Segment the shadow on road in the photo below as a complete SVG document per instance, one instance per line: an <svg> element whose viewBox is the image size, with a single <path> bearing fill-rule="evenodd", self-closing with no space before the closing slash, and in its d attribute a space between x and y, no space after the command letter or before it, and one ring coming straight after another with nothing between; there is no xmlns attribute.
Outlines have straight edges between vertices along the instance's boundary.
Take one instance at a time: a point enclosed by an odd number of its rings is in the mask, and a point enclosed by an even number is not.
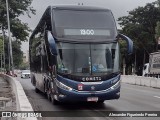
<svg viewBox="0 0 160 120"><path fill-rule="evenodd" d="M67 110L72 110L70 111L79 110L99 110L112 111L116 111L116 109L108 104L107 105L107 101L106 101L103 103L89 102L61 102L60 104L56 105L54 105L50 102L53 106L54 107L58 108L59 109L64 111ZM45 99L47 100L47 97L44 93L40 92L39 91L39 95L40 95Z"/></svg>
<svg viewBox="0 0 160 120"><path fill-rule="evenodd" d="M60 103L60 105L57 105L64 110L92 110L90 109L94 110L93 109L98 110L113 111L117 109L112 108L114 107L108 106L104 103L89 102L77 102L71 103L73 102L68 102L66 103Z"/></svg>

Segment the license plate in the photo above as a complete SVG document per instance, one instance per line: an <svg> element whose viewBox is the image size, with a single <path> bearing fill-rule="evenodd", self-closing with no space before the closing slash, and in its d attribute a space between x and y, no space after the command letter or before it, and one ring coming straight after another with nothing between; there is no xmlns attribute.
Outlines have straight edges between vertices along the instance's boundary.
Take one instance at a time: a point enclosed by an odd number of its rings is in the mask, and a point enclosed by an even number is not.
<svg viewBox="0 0 160 120"><path fill-rule="evenodd" d="M98 97L89 97L88 96L87 101L93 101L97 102L98 101Z"/></svg>

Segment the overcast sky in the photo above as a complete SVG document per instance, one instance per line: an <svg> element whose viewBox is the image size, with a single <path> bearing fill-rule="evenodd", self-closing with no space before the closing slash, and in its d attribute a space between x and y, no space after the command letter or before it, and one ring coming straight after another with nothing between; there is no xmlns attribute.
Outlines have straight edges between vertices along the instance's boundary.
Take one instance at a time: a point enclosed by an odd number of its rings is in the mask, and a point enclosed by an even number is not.
<svg viewBox="0 0 160 120"><path fill-rule="evenodd" d="M116 20L120 17L126 15L128 15L128 11L132 10L138 7L139 6L143 6L147 4L145 3L150 3L155 1L157 0L33 0L32 5L36 11L36 15L32 15L32 16L33 17L29 18L25 15L26 16L21 16L20 18L23 22L28 23L29 27L32 29L34 29L39 21L46 8L49 6L60 5L77 5L79 3L83 3L85 7L86 6L93 6L102 7L106 8L111 9ZM27 43L23 43L22 45L22 49L25 53L28 49L28 45Z"/></svg>

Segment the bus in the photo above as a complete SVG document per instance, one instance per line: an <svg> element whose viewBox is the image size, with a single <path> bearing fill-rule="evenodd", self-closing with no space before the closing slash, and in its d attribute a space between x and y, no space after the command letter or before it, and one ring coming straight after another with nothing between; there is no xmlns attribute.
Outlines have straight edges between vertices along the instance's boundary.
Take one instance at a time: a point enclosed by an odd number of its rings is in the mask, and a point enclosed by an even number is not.
<svg viewBox="0 0 160 120"><path fill-rule="evenodd" d="M44 13L37 26L33 32L30 37L29 44L30 67L31 73L31 82L35 88L35 92L42 92L46 94L47 98L53 102L53 104L58 104L61 102L71 102L82 101L102 103L106 100L119 99L120 97L120 64L120 56L119 39L127 41L127 48L128 54L132 54L133 44L131 39L124 35L117 32L116 24L111 10L103 8L83 6L49 6Z"/></svg>

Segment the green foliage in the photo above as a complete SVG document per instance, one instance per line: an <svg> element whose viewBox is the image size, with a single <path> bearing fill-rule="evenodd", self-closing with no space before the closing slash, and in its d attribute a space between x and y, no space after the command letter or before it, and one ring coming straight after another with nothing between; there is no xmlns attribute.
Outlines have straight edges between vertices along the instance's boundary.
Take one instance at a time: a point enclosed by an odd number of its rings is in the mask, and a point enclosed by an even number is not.
<svg viewBox="0 0 160 120"><path fill-rule="evenodd" d="M29 69L29 63L21 63L21 65L19 67L20 71L21 70Z"/></svg>
<svg viewBox="0 0 160 120"><path fill-rule="evenodd" d="M127 43L125 41L121 40L119 40L121 50L120 48L120 51L122 55L125 55L126 54L127 48Z"/></svg>
<svg viewBox="0 0 160 120"><path fill-rule="evenodd" d="M0 39L0 53L3 52L3 40L1 36Z"/></svg>
<svg viewBox="0 0 160 120"><path fill-rule="evenodd" d="M13 37L15 37L17 40L22 41L27 41L27 38L29 34L27 33L31 30L30 29L27 24L22 22L19 18L20 14L21 15L27 14L30 18L30 14L35 14L35 10L30 6L33 0L8 0L9 4L9 11L11 26L11 30ZM0 21L0 26L4 27L3 28L3 29L7 29L8 25L7 27L6 6L6 1L4 0L0 0L0 16L1 14Z"/></svg>
<svg viewBox="0 0 160 120"><path fill-rule="evenodd" d="M13 41L12 44L13 58L14 68L19 68L20 65L23 61L23 52L21 50L21 44L19 42L15 41ZM9 51L8 46L9 41L6 39L5 40L5 58L6 68L8 66L9 62L9 53L8 55Z"/></svg>
<svg viewBox="0 0 160 120"><path fill-rule="evenodd" d="M130 11L128 16L122 17L117 20L121 21L120 24L123 28L123 32L130 36L134 41L137 49L142 49L140 48L146 49L147 52L151 52L156 51L156 47L155 47L157 42L156 41L154 35L155 37L155 29L157 21L160 19L160 12L158 8L156 6L155 8L155 3L148 3L147 5L143 7L139 7L132 11Z"/></svg>
<svg viewBox="0 0 160 120"><path fill-rule="evenodd" d="M153 52L157 50L157 41L155 38L156 31L155 29L158 23L157 23L160 19L160 7L159 9L160 4L160 0L158 0L155 2L146 4L144 7L139 7L131 11L129 11L129 15L127 16L120 17L118 20L120 25L122 28L122 32L127 35L133 40L134 40L134 50L135 54L132 55L133 60L136 53L136 66L137 70L140 69L141 69L142 72L142 67L144 63L144 62L148 62L149 57L149 53ZM131 66L131 64L129 65L128 63L128 66ZM133 63L135 62L134 60ZM158 32L157 34L159 34Z"/></svg>
<svg viewBox="0 0 160 120"><path fill-rule="evenodd" d="M12 37L14 37L14 41L12 43L13 59L14 67L17 68L19 67L23 60L23 53L20 48L21 48L21 41L27 41L27 37L29 36L30 28L29 29L28 24L22 22L19 18L20 15L28 15L29 18L31 14L35 14L35 10L30 6L33 0L8 0L9 7L9 11L11 32ZM0 27L2 27L5 32L8 29L7 20L6 1L6 0L0 0ZM8 68L9 61L8 46L9 40L8 42L8 37L5 36L5 58L6 68ZM0 50L1 52L2 48L1 46L4 44L1 42L2 41L2 37L0 37Z"/></svg>
<svg viewBox="0 0 160 120"><path fill-rule="evenodd" d="M155 29L156 32L155 37L157 41L160 37L160 21L158 21Z"/></svg>
<svg viewBox="0 0 160 120"><path fill-rule="evenodd" d="M19 68L20 65L23 61L23 53L20 48L21 48L19 43L16 41L15 41L13 42L12 43L13 57L14 66L15 68Z"/></svg>

